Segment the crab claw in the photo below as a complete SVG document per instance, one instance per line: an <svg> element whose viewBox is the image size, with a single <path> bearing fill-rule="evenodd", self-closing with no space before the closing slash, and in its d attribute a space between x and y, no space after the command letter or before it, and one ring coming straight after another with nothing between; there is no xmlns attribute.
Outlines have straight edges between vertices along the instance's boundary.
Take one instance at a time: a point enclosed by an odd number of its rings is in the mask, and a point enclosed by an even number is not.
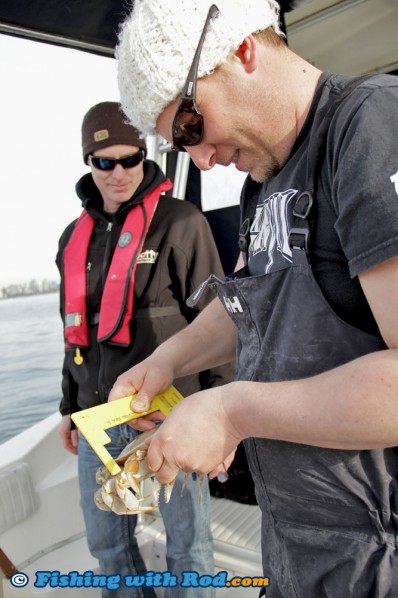
<svg viewBox="0 0 398 598"><path fill-rule="evenodd" d="M111 510L115 513L119 515L123 515L132 514L135 512L133 511L129 511L128 507L126 506L119 496L115 495L113 498Z"/></svg>
<svg viewBox="0 0 398 598"><path fill-rule="evenodd" d="M100 509L104 511L111 511L110 507L105 504L102 497L102 489L98 489L94 494L94 501L97 507Z"/></svg>
<svg viewBox="0 0 398 598"><path fill-rule="evenodd" d="M132 511L138 509L142 500L135 495L130 489L117 481L116 482L115 486L116 488L117 494L123 503L129 511Z"/></svg>
<svg viewBox="0 0 398 598"><path fill-rule="evenodd" d="M102 502L111 510L113 510L113 505L114 499L116 495L116 478L112 477L103 484L102 483L101 494Z"/></svg>
<svg viewBox="0 0 398 598"><path fill-rule="evenodd" d="M126 460L123 469L123 473L126 477L129 484L137 494L141 494L140 483L145 479L154 475L149 469L145 461L147 450L138 450Z"/></svg>
<svg viewBox="0 0 398 598"><path fill-rule="evenodd" d="M99 468L96 472L96 480L97 484L101 485L110 479L112 476L109 472L106 467L101 467L103 468Z"/></svg>
<svg viewBox="0 0 398 598"><path fill-rule="evenodd" d="M119 515L140 514L138 513L153 511L156 507L156 505L143 506L144 498L137 498L130 489L116 482L117 495L113 497L113 500L111 510L115 513Z"/></svg>

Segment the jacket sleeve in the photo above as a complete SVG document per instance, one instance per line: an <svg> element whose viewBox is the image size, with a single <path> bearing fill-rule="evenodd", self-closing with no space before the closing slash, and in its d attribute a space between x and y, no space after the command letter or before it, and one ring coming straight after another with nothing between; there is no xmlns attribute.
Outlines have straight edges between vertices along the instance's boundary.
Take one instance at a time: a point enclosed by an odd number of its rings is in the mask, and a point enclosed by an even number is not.
<svg viewBox="0 0 398 598"><path fill-rule="evenodd" d="M78 388L69 370L68 363L68 357L65 351L62 372L62 380L61 384L62 392L62 398L59 407L60 415L69 415L78 410L77 403L77 398ZM64 309L63 302L63 273L62 256L73 229L76 221L74 221L66 228L59 240L58 249L55 261L61 276L60 297L60 315L63 322Z"/></svg>
<svg viewBox="0 0 398 598"><path fill-rule="evenodd" d="M186 295L185 300L195 291L202 282L208 278L211 273L220 278L224 278L224 273L217 247L209 225L203 214L198 211L194 225L190 230L191 238L191 246L188 255L186 286ZM201 297L195 307L196 311L201 311L215 296L211 290L207 290Z"/></svg>
<svg viewBox="0 0 398 598"><path fill-rule="evenodd" d="M59 408L61 415L69 415L79 410L77 403L77 393L78 389L77 385L72 376L70 372L67 363L67 359L65 355L62 372L62 397Z"/></svg>
<svg viewBox="0 0 398 598"><path fill-rule="evenodd" d="M207 279L210 274L214 274L220 278L224 278L224 273L216 244L209 225L205 217L199 211L196 224L192 230L193 234L190 255L190 261L188 265L187 286L187 291L186 300L203 281ZM232 362L200 373L200 381L202 389L219 386L225 384L234 380L235 368L235 362ZM197 311L192 315L192 319L209 303L214 299L215 295L211 290L207 290L202 296L196 305Z"/></svg>

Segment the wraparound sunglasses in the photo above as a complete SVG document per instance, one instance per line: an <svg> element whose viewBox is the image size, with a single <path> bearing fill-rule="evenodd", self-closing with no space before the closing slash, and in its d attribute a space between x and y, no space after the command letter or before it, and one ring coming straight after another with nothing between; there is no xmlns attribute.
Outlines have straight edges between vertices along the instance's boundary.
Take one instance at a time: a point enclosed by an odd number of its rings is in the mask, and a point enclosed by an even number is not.
<svg viewBox="0 0 398 598"><path fill-rule="evenodd" d="M195 103L198 66L201 52L205 37L211 20L217 17L221 13L214 3L210 8L204 26L184 87L182 91L180 103L174 117L172 128L172 134L173 142L172 149L175 151L186 151L183 146L193 146L199 144L203 138L204 130L204 120Z"/></svg>
<svg viewBox="0 0 398 598"><path fill-rule="evenodd" d="M122 158L118 159L99 157L93 155L89 155L90 162L96 169L104 171L112 171L118 163L125 169L132 168L138 165L144 158L145 153L144 150L140 150L140 151Z"/></svg>

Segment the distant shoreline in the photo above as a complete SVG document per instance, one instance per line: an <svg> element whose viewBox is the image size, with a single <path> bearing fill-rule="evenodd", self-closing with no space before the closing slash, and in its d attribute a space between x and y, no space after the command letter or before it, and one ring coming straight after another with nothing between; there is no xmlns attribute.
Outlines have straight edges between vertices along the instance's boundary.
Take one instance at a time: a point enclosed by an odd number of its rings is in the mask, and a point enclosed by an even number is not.
<svg viewBox="0 0 398 598"><path fill-rule="evenodd" d="M41 281L32 280L28 283L14 284L0 288L0 301L8 299L53 293L59 292L60 285L59 282L45 280Z"/></svg>

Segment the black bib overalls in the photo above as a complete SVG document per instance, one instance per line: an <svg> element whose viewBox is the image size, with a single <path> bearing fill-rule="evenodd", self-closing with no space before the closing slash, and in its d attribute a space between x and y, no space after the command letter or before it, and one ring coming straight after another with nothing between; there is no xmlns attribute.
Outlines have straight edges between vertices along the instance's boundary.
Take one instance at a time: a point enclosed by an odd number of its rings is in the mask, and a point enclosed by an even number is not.
<svg viewBox="0 0 398 598"><path fill-rule="evenodd" d="M262 547L264 576L270 576L271 584L266 595L275 598L384 598L398 596L398 488L397 484L398 456L395 449L363 451L350 451L326 449L286 442L252 438L244 442L255 483L258 502L262 512ZM337 317L326 302L313 276L304 251L295 249L291 268L261 276L245 278L243 270L215 286L217 293L238 328L237 379L264 382L305 378L335 367L362 355L385 348L381 340L348 325Z"/></svg>

